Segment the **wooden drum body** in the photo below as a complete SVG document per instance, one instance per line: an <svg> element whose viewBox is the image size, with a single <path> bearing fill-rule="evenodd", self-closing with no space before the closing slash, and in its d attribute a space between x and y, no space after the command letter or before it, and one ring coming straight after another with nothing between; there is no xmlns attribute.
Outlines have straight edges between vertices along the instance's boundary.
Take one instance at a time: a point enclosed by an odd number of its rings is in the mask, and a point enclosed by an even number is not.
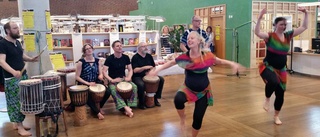
<svg viewBox="0 0 320 137"><path fill-rule="evenodd" d="M159 83L160 80L158 76L144 76L143 79L145 85L146 97L146 106L149 107L154 107L155 105L154 100L154 96L158 89Z"/></svg>
<svg viewBox="0 0 320 137"><path fill-rule="evenodd" d="M124 100L129 99L130 99L133 93L132 88L132 87L131 83L127 82L119 82L116 86L116 88L119 94Z"/></svg>
<svg viewBox="0 0 320 137"><path fill-rule="evenodd" d="M145 86L146 93L156 93L158 89L159 83L160 80L158 76L144 76L143 79Z"/></svg>
<svg viewBox="0 0 320 137"><path fill-rule="evenodd" d="M70 73L75 72L75 68L61 68L63 69L59 69L57 70L59 77L60 75L61 85L61 91L63 99L63 101L67 101L67 78L66 78L68 73Z"/></svg>
<svg viewBox="0 0 320 137"><path fill-rule="evenodd" d="M38 114L44 111L43 91L42 79L31 79L29 80L23 80L19 82L20 97L20 101L21 105L20 110L23 114Z"/></svg>
<svg viewBox="0 0 320 137"><path fill-rule="evenodd" d="M83 126L87 124L87 114L85 105L87 101L88 97L88 86L82 85L75 85L70 87L69 88L69 93L71 101L71 102L75 107L74 126Z"/></svg>
<svg viewBox="0 0 320 137"><path fill-rule="evenodd" d="M40 75L38 76L34 76L30 78L35 79L40 79L42 80L43 90L43 95L45 106L44 112L39 115L43 116L49 116L53 114L60 114L62 111L62 109L60 97L61 86L60 77L57 75Z"/></svg>
<svg viewBox="0 0 320 137"><path fill-rule="evenodd" d="M100 84L96 84L96 86L90 86L89 89L91 96L93 100L96 104L96 106L99 110L100 108L100 103L103 98L105 94L106 88L104 85Z"/></svg>

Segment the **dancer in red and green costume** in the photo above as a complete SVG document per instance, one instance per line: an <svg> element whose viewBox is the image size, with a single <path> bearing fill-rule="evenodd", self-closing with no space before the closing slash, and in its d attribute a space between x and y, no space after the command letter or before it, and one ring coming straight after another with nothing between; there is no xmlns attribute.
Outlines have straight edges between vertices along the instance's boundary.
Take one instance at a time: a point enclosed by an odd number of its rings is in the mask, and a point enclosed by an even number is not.
<svg viewBox="0 0 320 137"><path fill-rule="evenodd" d="M220 59L213 54L209 51L201 51L201 46L205 44L205 40L200 34L193 30L188 36L187 40L190 50L176 58L176 59L166 63L158 68L150 71L148 75L156 76L158 72L162 70L170 67L176 64L185 69L185 81L179 89L175 96L174 101L175 106L179 115L181 122L180 122L182 129L184 129L185 121L185 113L184 107L186 102L195 102L195 107L193 116L192 133L192 137L196 137L201 127L203 118L208 105L211 106L213 105L213 98L209 80L207 72L208 68L214 64L226 64L231 66L235 72L243 68L240 64L226 60Z"/></svg>
<svg viewBox="0 0 320 137"><path fill-rule="evenodd" d="M260 31L260 23L263 15L267 13L266 7L261 11L255 28L255 34L260 38L265 40L267 47L267 53L265 58L259 66L260 75L266 84L265 89L265 93L266 99L263 108L267 111L269 111L270 98L274 91L276 96L274 104L275 113L274 116L274 122L278 125L282 124L279 118L279 113L283 104L284 100L284 92L286 88L287 75L286 70L287 54L289 50L290 46L290 42L292 38L300 34L307 29L308 17L306 9L300 7L297 9L305 14L304 20L302 24L299 28L287 31L286 30L287 20L283 17L277 17L274 22L273 25L275 29L274 32L266 33Z"/></svg>

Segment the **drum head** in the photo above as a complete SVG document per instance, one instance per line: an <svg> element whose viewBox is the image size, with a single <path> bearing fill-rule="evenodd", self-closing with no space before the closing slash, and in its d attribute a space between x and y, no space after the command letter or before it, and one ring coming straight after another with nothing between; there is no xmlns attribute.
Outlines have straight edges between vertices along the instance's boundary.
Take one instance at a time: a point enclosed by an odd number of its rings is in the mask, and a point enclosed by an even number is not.
<svg viewBox="0 0 320 137"><path fill-rule="evenodd" d="M106 89L107 88L103 85L101 84L97 84L94 86L89 86L89 90L92 92L104 92Z"/></svg>
<svg viewBox="0 0 320 137"><path fill-rule="evenodd" d="M38 75L30 77L33 79L40 79L44 81L56 80L60 78L58 75L53 74L51 75Z"/></svg>
<svg viewBox="0 0 320 137"><path fill-rule="evenodd" d="M75 85L70 87L69 86L69 91L83 91L88 90L88 86L84 85Z"/></svg>
<svg viewBox="0 0 320 137"><path fill-rule="evenodd" d="M156 82L160 80L158 76L144 76L143 79L145 81L152 82Z"/></svg>
<svg viewBox="0 0 320 137"><path fill-rule="evenodd" d="M131 83L127 82L120 82L117 84L117 88L120 90L127 91L132 89L132 87Z"/></svg>
<svg viewBox="0 0 320 137"><path fill-rule="evenodd" d="M27 80L21 80L19 83L19 85L33 85L37 84L42 83L42 80L40 79L29 79Z"/></svg>

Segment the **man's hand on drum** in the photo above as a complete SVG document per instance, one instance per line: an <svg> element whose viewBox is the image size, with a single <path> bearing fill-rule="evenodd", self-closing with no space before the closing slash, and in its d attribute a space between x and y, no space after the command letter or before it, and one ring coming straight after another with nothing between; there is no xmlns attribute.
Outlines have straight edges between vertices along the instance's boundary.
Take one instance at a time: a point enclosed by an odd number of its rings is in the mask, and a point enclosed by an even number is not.
<svg viewBox="0 0 320 137"><path fill-rule="evenodd" d="M157 74L156 69L153 69L149 71L149 73L148 71L146 75L151 76L157 76Z"/></svg>
<svg viewBox="0 0 320 137"><path fill-rule="evenodd" d="M113 79L109 82L114 83L118 83L122 81L124 79L119 77L114 79Z"/></svg>
<svg viewBox="0 0 320 137"><path fill-rule="evenodd" d="M131 80L132 79L128 77L124 77L124 79L126 82L130 82Z"/></svg>
<svg viewBox="0 0 320 137"><path fill-rule="evenodd" d="M89 81L88 86L96 86L96 83L94 82L90 82Z"/></svg>

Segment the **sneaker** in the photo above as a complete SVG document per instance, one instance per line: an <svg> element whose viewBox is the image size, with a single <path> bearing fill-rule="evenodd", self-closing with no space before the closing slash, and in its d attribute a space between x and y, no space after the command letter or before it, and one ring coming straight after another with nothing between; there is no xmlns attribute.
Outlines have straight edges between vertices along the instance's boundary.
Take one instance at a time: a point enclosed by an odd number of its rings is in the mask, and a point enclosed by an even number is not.
<svg viewBox="0 0 320 137"><path fill-rule="evenodd" d="M146 109L145 105L138 105L138 108L143 110Z"/></svg>

